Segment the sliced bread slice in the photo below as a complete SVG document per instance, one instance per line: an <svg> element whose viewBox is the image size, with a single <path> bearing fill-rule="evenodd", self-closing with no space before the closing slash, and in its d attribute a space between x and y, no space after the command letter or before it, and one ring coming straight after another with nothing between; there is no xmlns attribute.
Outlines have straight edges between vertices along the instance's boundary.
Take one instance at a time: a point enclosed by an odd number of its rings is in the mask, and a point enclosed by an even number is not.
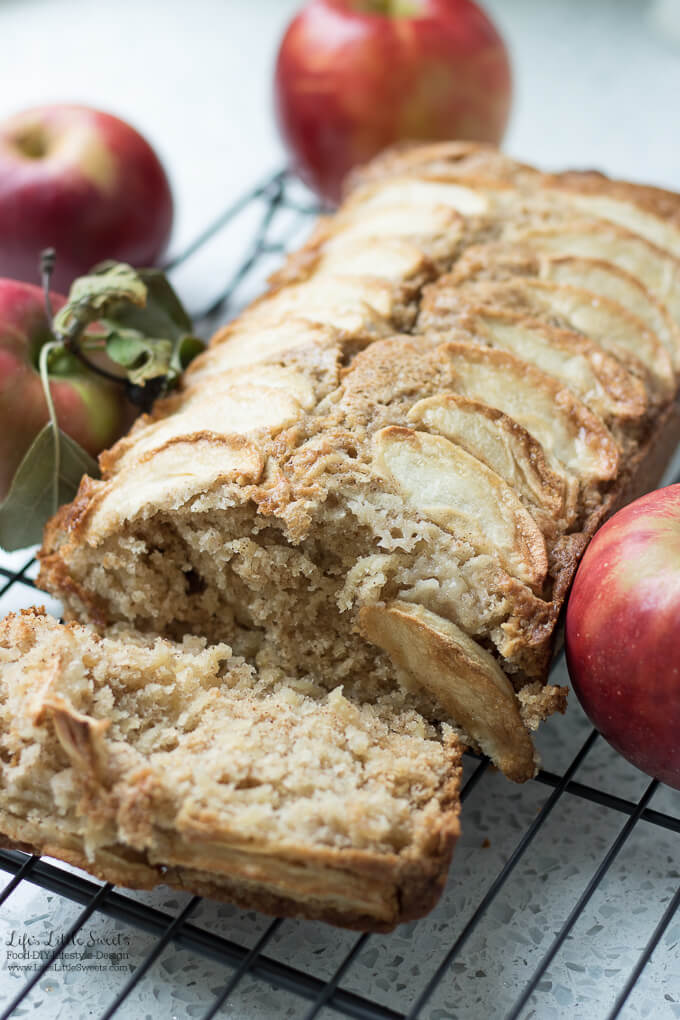
<svg viewBox="0 0 680 1020"><path fill-rule="evenodd" d="M450 727L431 725L416 712L400 690L384 691L372 703L357 701L338 688L329 692L308 681L267 681L224 646L190 638L179 644L123 631L102 638L88 627L62 625L37 611L9 617L0 625L0 838L4 844L59 858L117 884L149 889L161 882L280 915L317 918L351 927L384 931L429 911L440 894L459 829L460 744Z"/></svg>

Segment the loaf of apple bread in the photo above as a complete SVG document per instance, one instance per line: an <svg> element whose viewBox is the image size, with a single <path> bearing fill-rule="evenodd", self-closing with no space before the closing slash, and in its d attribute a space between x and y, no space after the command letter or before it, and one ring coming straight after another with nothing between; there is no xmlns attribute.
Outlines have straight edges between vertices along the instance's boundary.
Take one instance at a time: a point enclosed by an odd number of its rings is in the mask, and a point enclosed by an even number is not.
<svg viewBox="0 0 680 1020"><path fill-rule="evenodd" d="M35 617L6 625L2 689L26 677L22 702L8 707L1 733L6 774L0 828L8 839L76 861L115 881L150 883L150 874L260 907L367 927L386 927L429 909L455 840L459 750L465 745L485 753L511 780L526 781L537 769L530 731L565 702L566 691L546 683L562 607L578 560L598 524L620 504L656 484L679 437L677 397L680 368L680 197L587 174L544 175L486 147L452 143L393 151L354 176L345 203L276 274L269 292L219 333L189 369L178 392L160 401L101 460L102 480L85 479L74 502L56 515L45 533L40 584L63 601L69 630ZM192 679L167 697L153 681L159 655L167 670ZM274 746L281 772L273 779L259 755ZM26 744L16 751L16 719L28 718ZM344 903L333 868L353 877ZM304 868L310 885L297 886L290 869ZM260 810L271 820L268 836L258 830ZM385 876L368 891L366 874ZM49 669L47 648L62 648Z"/></svg>

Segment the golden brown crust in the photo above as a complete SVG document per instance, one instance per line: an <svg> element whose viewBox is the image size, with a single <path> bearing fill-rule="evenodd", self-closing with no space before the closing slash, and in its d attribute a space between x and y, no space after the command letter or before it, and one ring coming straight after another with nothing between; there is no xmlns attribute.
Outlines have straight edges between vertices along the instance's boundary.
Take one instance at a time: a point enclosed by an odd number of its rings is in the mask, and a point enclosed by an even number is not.
<svg viewBox="0 0 680 1020"><path fill-rule="evenodd" d="M471 341L513 352L564 382L589 408L597 413L607 425L634 436L647 415L648 397L643 383L633 376L615 359L603 351L602 347L580 333L547 323L529 312L518 310L507 293L486 285L461 287L453 286L446 277L426 290L418 323L424 331L434 330L439 333L450 333L456 340L469 337Z"/></svg>
<svg viewBox="0 0 680 1020"><path fill-rule="evenodd" d="M133 890L150 890L162 885L208 898L233 903L243 909L259 911L273 916L321 921L357 931L391 932L397 925L422 918L436 905L445 886L459 828L452 814L446 826L442 826L438 838L440 849L430 860L425 868L415 862L410 866L395 866L381 858L367 871L372 889L381 897L382 917L362 909L329 905L328 898L320 890L319 895L302 900L267 889L263 880L242 878L175 864L170 866L130 861L127 856L117 857L114 847L92 860L79 848L64 847L63 842L28 842L22 838L22 829L0 813L0 847L53 858L82 869L103 881ZM365 862L348 852L340 862L333 860L346 884ZM296 863L296 867L308 869L312 861L303 854Z"/></svg>
<svg viewBox="0 0 680 1020"><path fill-rule="evenodd" d="M434 397L424 398L413 405L408 415L409 421L426 430L431 427L436 433L450 438L491 468L520 494L531 505L544 510L555 521L564 520L566 527L574 522L574 488L567 477L548 465L543 448L526 428L498 409L483 402L453 393L447 393Z"/></svg>
<svg viewBox="0 0 680 1020"><path fill-rule="evenodd" d="M350 195L369 182L382 180L386 177L426 171L436 177L483 175L513 181L520 166L527 170L533 169L517 163L499 151L497 147L490 144L471 142L452 141L423 144L407 142L390 147L368 164L353 171L346 180L345 194Z"/></svg>
<svg viewBox="0 0 680 1020"><path fill-rule="evenodd" d="M680 199L677 193L656 187L612 178L597 170L569 170L555 173L543 172L510 158L491 145L483 143L455 142L442 142L429 145L409 143L394 146L375 159L366 167L360 168L348 177L346 191L348 195L371 181L410 172L452 179L460 177L482 177L533 188L553 188L577 195L604 197L629 204L680 231Z"/></svg>
<svg viewBox="0 0 680 1020"><path fill-rule="evenodd" d="M655 403L664 403L673 397L676 387L671 356L677 329L665 307L654 299L635 277L603 260L544 254L522 245L492 243L469 248L457 263L449 278L449 286L468 289L481 300L507 307L589 336L633 373L643 379Z"/></svg>
<svg viewBox="0 0 680 1020"><path fill-rule="evenodd" d="M151 890L161 885L215 900L232 903L246 910L254 910L277 917L314 920L353 930L388 934L399 924L422 918L437 904L445 885L458 831L452 824L450 833L442 833L443 849L439 860L434 860L429 874L423 873L422 868L402 869L386 899L391 905L391 914L381 919L366 911L330 907L322 896L302 903L294 898L268 891L255 881L238 880L228 875L217 877L212 873L186 867L134 864L125 859L117 860L113 851L103 859L89 860L82 851L67 849L60 843L32 844L0 834L0 848L56 858L88 872L103 881L134 890ZM346 872L352 868L352 861L348 859L345 864ZM386 886L384 872L380 876ZM6 827L0 816L0 826Z"/></svg>
<svg viewBox="0 0 680 1020"><path fill-rule="evenodd" d="M534 433L538 432L537 424L543 425L542 438L552 432L557 437L557 424L563 425L562 443L551 448L546 441L545 447L587 485L594 481L605 482L615 479L620 467L619 450L603 421L589 410L571 391L557 380L511 352L452 341L442 344L441 350L457 372L466 395L484 397L478 387L489 386L492 380L498 379L498 388L490 392L489 401L503 411L502 402L513 409L507 412L522 424L520 409L512 401L519 394L536 394L546 399L546 418L532 426ZM553 410L552 422L547 416L547 404L552 404ZM529 404L530 413L535 409Z"/></svg>
<svg viewBox="0 0 680 1020"><path fill-rule="evenodd" d="M680 230L680 199L677 193L656 187L614 179L596 170L571 170L559 173L547 175L547 180L566 190L587 195L603 195L631 203L648 213L675 226Z"/></svg>

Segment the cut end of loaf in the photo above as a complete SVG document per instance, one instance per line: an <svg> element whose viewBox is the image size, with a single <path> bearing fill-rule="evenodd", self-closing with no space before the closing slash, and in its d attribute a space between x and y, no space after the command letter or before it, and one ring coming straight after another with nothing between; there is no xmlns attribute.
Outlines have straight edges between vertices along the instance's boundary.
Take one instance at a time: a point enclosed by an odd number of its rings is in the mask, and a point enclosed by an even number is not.
<svg viewBox="0 0 680 1020"><path fill-rule="evenodd" d="M317 900L351 921L353 914L369 926L392 925L409 914L427 909L437 891L457 834L457 795L460 746L450 728L428 724L397 691L365 704L337 687L329 691L309 681L268 682L227 647L188 637L180 644L121 630L104 639L88 628L61 625L37 612L7 618L0 628L0 754L3 776L0 810L1 830L17 842L47 849L59 840L73 860L125 884L154 883L169 869L186 869L212 876L216 886L242 876L244 884L237 898L248 904L248 887L255 879L270 896L290 899L286 913L303 912ZM420 887L421 903L415 903L406 881ZM348 867L357 869L354 881L347 879Z"/></svg>
<svg viewBox="0 0 680 1020"><path fill-rule="evenodd" d="M97 616L105 625L120 624L180 641L186 634L229 644L262 676L283 681L305 679L329 690L340 684L367 703L399 690L414 708L430 720L446 719L457 726L462 740L489 753L515 780L529 779L536 767L515 691L543 674L553 620L551 606L536 594L545 586L548 565L545 544L533 519L500 478L491 503L486 494L473 488L466 513L452 516L458 490L441 489L440 446L445 448L443 470L474 478L475 459L443 437L432 441L436 460L424 460L419 493L397 478L392 458L393 491L379 490L369 469L387 475L384 428L342 452L334 451L332 470L321 470L307 443L298 448L289 468L285 499L265 486L260 490L220 489L182 506L138 517L98 542L98 562L93 563L87 543L73 543L67 552L69 568L66 604L73 617ZM439 640L462 646L447 666L450 682L467 684L489 723L482 727L466 725L480 716L458 716L445 696L446 676L435 688L426 657L419 670L404 667L381 641L374 641L360 624L361 609L388 605L395 600L427 612L433 648ZM497 744L491 736L496 703L484 704L484 690L493 690L499 675L513 705L522 766L505 767L511 758L496 754ZM508 543L507 564L497 562L488 541L495 533ZM426 489L426 477L431 479L431 505L424 520L414 505ZM479 643L478 662L460 675L461 662L471 663L469 649ZM394 439L420 437L421 446L431 437L402 428ZM514 679L505 678L498 663L502 654ZM480 673L488 674L488 686L479 685ZM497 715L499 731L508 722Z"/></svg>

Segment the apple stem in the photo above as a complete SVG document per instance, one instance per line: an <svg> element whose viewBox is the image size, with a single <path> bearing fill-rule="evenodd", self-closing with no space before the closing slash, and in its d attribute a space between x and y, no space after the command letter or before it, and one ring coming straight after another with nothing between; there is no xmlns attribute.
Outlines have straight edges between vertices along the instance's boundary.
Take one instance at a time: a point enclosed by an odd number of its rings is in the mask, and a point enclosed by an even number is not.
<svg viewBox="0 0 680 1020"><path fill-rule="evenodd" d="M52 487L53 503L53 514L56 514L59 504L60 451L59 426L51 393L48 369L48 359L52 351L62 346L57 339L44 344L40 350L39 359L39 371L44 391L53 433L54 451L54 460L53 469L54 483Z"/></svg>
<svg viewBox="0 0 680 1020"><path fill-rule="evenodd" d="M40 257L40 269L41 279L44 295L46 313L51 330L53 319L53 311L51 301L50 286L56 260L56 253L54 248L47 248L42 251Z"/></svg>

